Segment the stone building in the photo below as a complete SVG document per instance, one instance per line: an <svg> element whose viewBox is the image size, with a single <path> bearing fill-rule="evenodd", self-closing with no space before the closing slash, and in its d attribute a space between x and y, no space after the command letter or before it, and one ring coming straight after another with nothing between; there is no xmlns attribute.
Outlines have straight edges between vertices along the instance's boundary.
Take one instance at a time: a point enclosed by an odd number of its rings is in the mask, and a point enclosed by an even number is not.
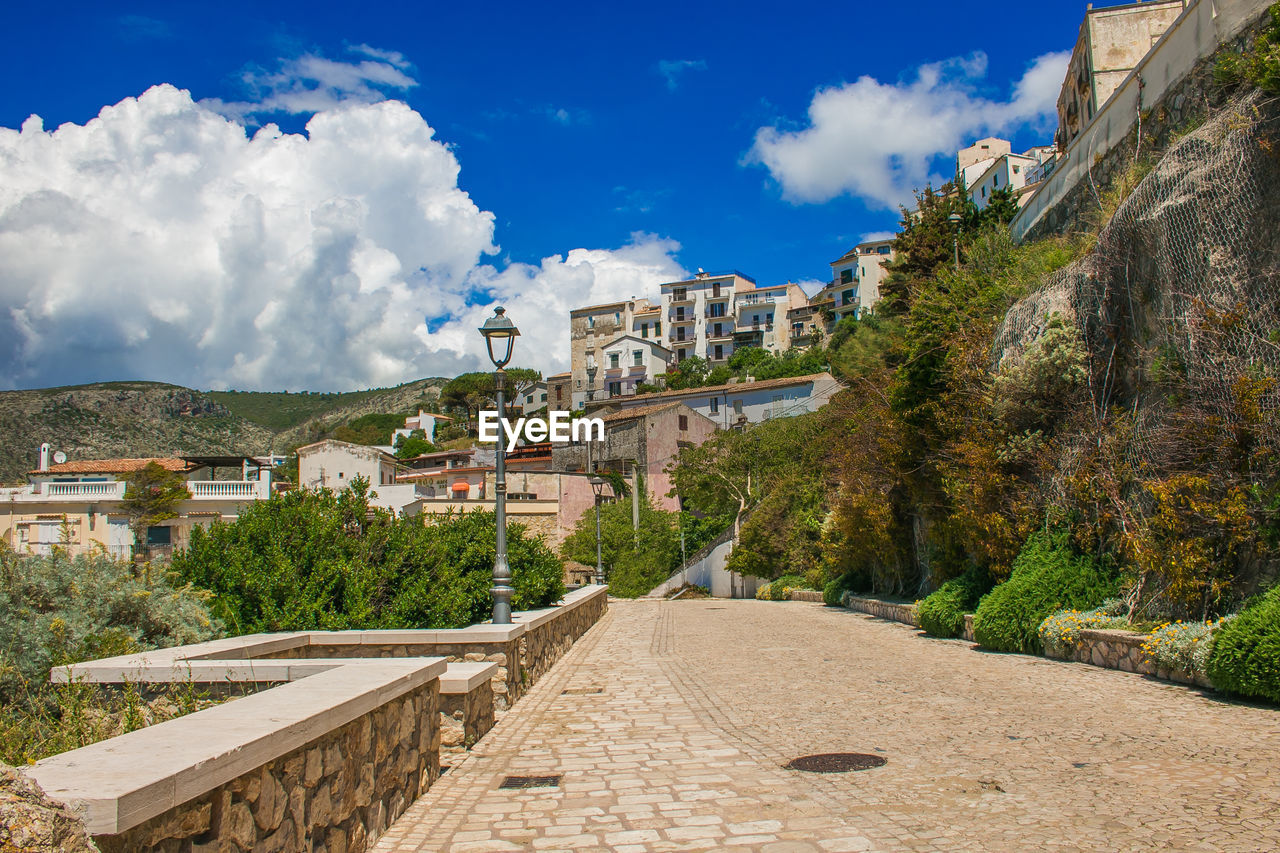
<svg viewBox="0 0 1280 853"><path fill-rule="evenodd" d="M1095 9L1090 5L1085 14L1057 103L1059 126L1056 141L1059 150L1064 152L1127 77L1184 11L1189 0L1153 0L1145 2Z"/></svg>
<svg viewBox="0 0 1280 853"><path fill-rule="evenodd" d="M723 361L731 353L736 322L734 301L737 294L756 290L756 281L737 271L718 274L709 274L700 270L692 279L661 284L661 316L667 328L665 344L674 354L674 364L695 355L710 359L715 350L708 347L719 346Z"/></svg>
<svg viewBox="0 0 1280 853"><path fill-rule="evenodd" d="M634 324L637 313L652 314L652 308L646 299L632 299L617 302L574 309L570 313L570 404L573 409L580 409L585 402L598 399L607 393L602 367L602 348L629 332ZM551 394L549 390L547 402L551 403Z"/></svg>

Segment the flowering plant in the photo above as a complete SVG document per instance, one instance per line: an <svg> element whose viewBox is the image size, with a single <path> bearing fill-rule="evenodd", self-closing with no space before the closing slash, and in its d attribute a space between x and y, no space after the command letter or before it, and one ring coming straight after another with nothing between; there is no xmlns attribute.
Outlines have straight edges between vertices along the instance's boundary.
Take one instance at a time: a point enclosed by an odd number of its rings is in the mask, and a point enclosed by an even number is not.
<svg viewBox="0 0 1280 853"><path fill-rule="evenodd" d="M1165 623L1154 629L1141 646L1146 657L1159 668L1183 672L1188 674L1204 676L1213 645L1214 632L1231 617L1224 617L1218 620L1185 622L1181 620Z"/></svg>
<svg viewBox="0 0 1280 853"><path fill-rule="evenodd" d="M1119 599L1108 599L1099 607L1088 611L1062 610L1046 618L1039 627L1039 635L1047 657L1070 658L1078 641L1081 630L1095 628L1122 628L1127 626L1127 621L1120 615L1123 608Z"/></svg>

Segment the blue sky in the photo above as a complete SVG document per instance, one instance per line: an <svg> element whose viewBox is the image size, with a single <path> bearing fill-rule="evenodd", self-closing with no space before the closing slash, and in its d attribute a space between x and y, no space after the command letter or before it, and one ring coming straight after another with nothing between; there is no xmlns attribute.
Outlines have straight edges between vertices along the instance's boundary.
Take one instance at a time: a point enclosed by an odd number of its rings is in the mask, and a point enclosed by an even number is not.
<svg viewBox="0 0 1280 853"><path fill-rule="evenodd" d="M517 286L549 288L536 271L510 282L512 264L547 270L543 259L579 250L658 246L679 268L740 269L764 284L820 279L831 261L864 235L894 229L893 203L911 184L948 172L955 140L939 139L939 126L961 139L989 131L1010 134L1017 149L1052 139L1044 109L1061 78L1061 54L1073 45L1084 4L987 2L971 12L953 3L619 4L231 4L61 4L55 14L34 3L9 10L0 55L0 127L14 129L37 113L47 134L66 121L82 126L108 106L164 83L190 91L193 100L256 129L272 121L285 133L300 133L312 115L285 96L325 87L306 75L303 63L321 61L329 83L355 68L355 82L326 91L334 104L388 97L406 102L433 129L461 168L455 185L492 218L491 242L500 252L481 252L473 262L508 283L482 282L459 266L438 311L422 308L433 330ZM135 359L139 333L122 328L80 359L56 363L32 336L53 334L56 309L30 299L31 275L9 278L0 260L0 296L26 342L0 352L0 388L105 378L105 370L159 373L152 347L190 335L155 293L143 312L166 328L150 328ZM415 353L411 342L368 369L326 374L283 366L279 352L184 351L173 365L172 381L246 387L357 385L470 366L476 356L469 343L433 338ZM878 124L868 113L913 103L905 117ZM620 283L601 286L599 274L580 297L616 296ZM419 300L431 301L431 285L408 282ZM666 271L649 255L642 260L650 276ZM557 349L568 319L544 344ZM1040 76L1014 89L1038 60ZM273 111L271 97L293 106ZM811 106L827 117L810 121ZM544 369L561 365L558 351Z"/></svg>

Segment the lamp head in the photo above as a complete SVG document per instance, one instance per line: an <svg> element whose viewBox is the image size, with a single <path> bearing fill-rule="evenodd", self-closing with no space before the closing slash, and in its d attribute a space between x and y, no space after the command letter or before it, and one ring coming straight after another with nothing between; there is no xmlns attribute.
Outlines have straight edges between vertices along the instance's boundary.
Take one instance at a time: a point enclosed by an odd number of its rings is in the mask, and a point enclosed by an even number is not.
<svg viewBox="0 0 1280 853"><path fill-rule="evenodd" d="M509 318L505 317L505 309L497 306L494 310L494 316L486 320L484 324L479 330L485 338L489 356L494 365L499 369L503 368L511 359L514 343L514 338L521 334Z"/></svg>
<svg viewBox="0 0 1280 853"><path fill-rule="evenodd" d="M598 476L593 476L588 480L597 499L602 496L604 487L609 485L609 481Z"/></svg>
<svg viewBox="0 0 1280 853"><path fill-rule="evenodd" d="M957 213L953 213L948 216L948 222L952 224L957 226L961 223L962 219L961 215Z"/></svg>

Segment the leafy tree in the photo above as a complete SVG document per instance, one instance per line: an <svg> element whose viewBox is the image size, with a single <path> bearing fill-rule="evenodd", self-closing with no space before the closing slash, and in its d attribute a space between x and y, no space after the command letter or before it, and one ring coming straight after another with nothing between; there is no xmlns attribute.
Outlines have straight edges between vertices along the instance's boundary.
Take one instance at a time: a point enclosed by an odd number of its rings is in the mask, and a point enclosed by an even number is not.
<svg viewBox="0 0 1280 853"><path fill-rule="evenodd" d="M385 445L395 429L403 427L406 413L371 413L359 417L346 424L337 427L333 432L332 437L338 440L361 445Z"/></svg>
<svg viewBox="0 0 1280 853"><path fill-rule="evenodd" d="M409 436L399 436L395 447L395 456L402 460L412 459L427 453L435 452L438 448L426 439L424 430L418 429L412 431Z"/></svg>
<svg viewBox="0 0 1280 853"><path fill-rule="evenodd" d="M1005 186L992 191L988 199L987 206L982 209L977 218L978 225L1006 226L1015 218L1019 209L1017 198L1009 186Z"/></svg>
<svg viewBox="0 0 1280 853"><path fill-rule="evenodd" d="M667 388L674 390L681 390L704 386L710 370L706 359L700 356L695 355L687 358L680 362L667 372Z"/></svg>
<svg viewBox="0 0 1280 853"><path fill-rule="evenodd" d="M495 374L490 371L464 373L451 380L442 387L439 398L440 405L451 411L460 411L464 414L466 427L470 432L472 427L472 415L496 403L496 385ZM513 406L520 395L541 380L541 372L526 368L507 368L505 397L508 408Z"/></svg>
<svg viewBox="0 0 1280 853"><path fill-rule="evenodd" d="M646 594L679 567L681 558L679 513L655 509L646 495L640 506L640 524L638 534L634 527L630 500L609 501L601 506L601 559L611 594L621 597L634 597ZM592 566L596 566L596 538L595 513L593 509L583 514L572 533L567 537L561 547L563 558ZM686 553L691 555L690 544L686 538Z"/></svg>
<svg viewBox="0 0 1280 853"><path fill-rule="evenodd" d="M153 461L126 477L126 488L121 507L138 543L145 543L147 529L165 520L177 517L179 504L192 497L181 474L170 471L158 463Z"/></svg>

